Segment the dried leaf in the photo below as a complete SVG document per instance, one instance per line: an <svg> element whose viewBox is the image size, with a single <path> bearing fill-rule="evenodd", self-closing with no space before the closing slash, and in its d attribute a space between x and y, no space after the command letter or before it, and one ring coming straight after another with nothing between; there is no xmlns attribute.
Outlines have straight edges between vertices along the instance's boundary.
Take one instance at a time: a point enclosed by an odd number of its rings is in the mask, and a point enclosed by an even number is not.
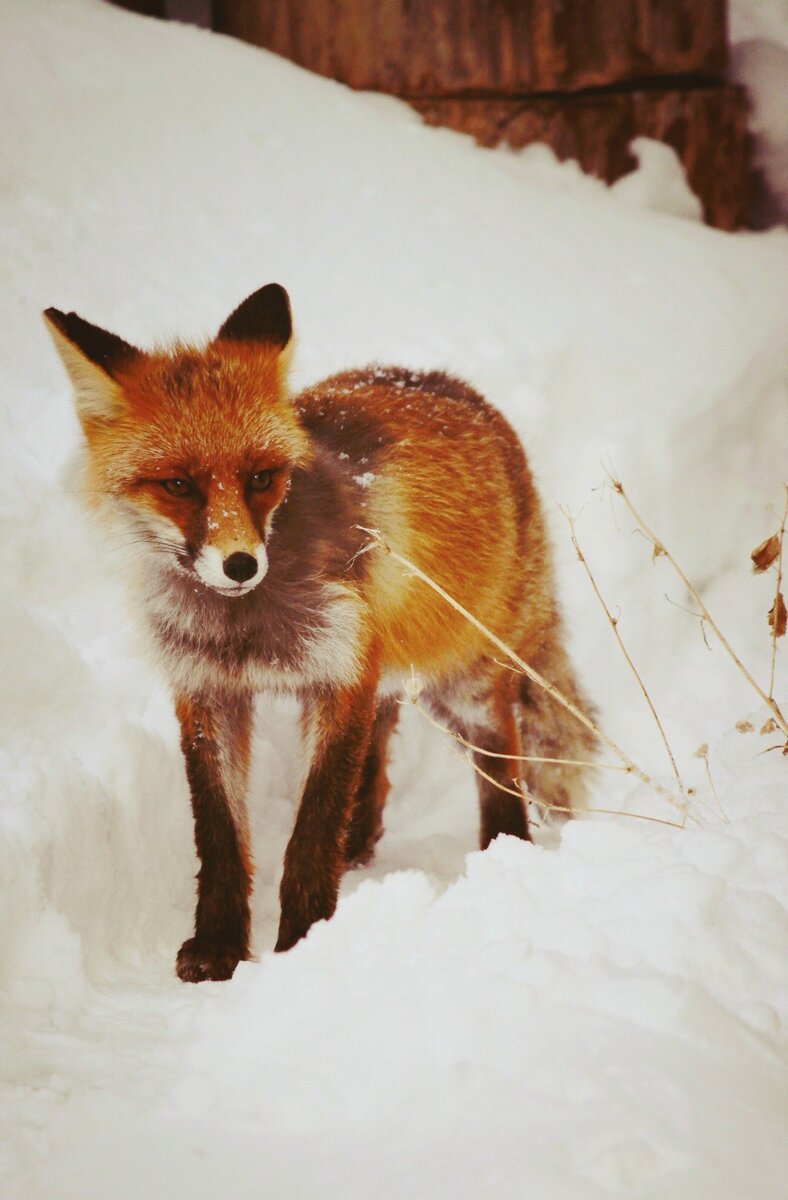
<svg viewBox="0 0 788 1200"><path fill-rule="evenodd" d="M660 556L666 556L666 551L660 543L655 541L653 544L652 556L652 560L656 560Z"/></svg>
<svg viewBox="0 0 788 1200"><path fill-rule="evenodd" d="M709 748L708 743L702 743L699 747L694 753L693 757L703 759L708 756Z"/></svg>
<svg viewBox="0 0 788 1200"><path fill-rule="evenodd" d="M775 637L782 637L786 634L787 620L788 616L784 599L782 593L778 592L774 603L768 614L768 622L770 627L773 631Z"/></svg>
<svg viewBox="0 0 788 1200"><path fill-rule="evenodd" d="M762 736L777 731L778 727L777 723L773 717L767 720L761 728L759 732Z"/></svg>
<svg viewBox="0 0 788 1200"><path fill-rule="evenodd" d="M767 570L778 557L780 550L780 539L778 534L774 534L767 538L757 547L752 551L750 556L753 563L753 569L754 573L761 573Z"/></svg>
<svg viewBox="0 0 788 1200"><path fill-rule="evenodd" d="M748 720L742 719L737 721L735 727L738 732L743 733L754 732L754 725Z"/></svg>

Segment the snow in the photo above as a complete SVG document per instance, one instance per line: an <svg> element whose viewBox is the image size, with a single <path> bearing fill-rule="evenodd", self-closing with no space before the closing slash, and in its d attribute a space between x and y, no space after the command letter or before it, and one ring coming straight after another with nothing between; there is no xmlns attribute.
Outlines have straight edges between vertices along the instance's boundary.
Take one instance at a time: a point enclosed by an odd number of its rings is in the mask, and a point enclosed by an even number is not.
<svg viewBox="0 0 788 1200"><path fill-rule="evenodd" d="M788 221L788 110L784 101L788 84L788 0L732 0L730 15L731 60L730 67L733 78L747 89L749 108L749 126L753 142L753 166L761 173L764 194L760 199L760 219L766 224Z"/></svg>
<svg viewBox="0 0 788 1200"><path fill-rule="evenodd" d="M0 17L3 188L0 192L0 369L3 664L0 830L1 1188L4 1197L400 1197L778 1197L784 1184L787 839L785 761L763 729L769 713L710 636L707 650L688 595L603 483L605 460L692 579L750 671L766 681L774 575L751 576L748 551L778 527L788 439L788 234L723 234L704 227L674 161L661 147L639 143L640 171L610 190L537 146L521 153L481 151L459 135L426 128L397 101L357 95L268 55L206 32L137 18L93 0L5 0ZM38 315L47 304L72 309L140 344L210 334L245 295L272 279L290 290L298 338L293 384L372 361L447 369L465 377L504 410L524 439L552 522L560 590L575 659L605 728L666 788L672 783L663 749L570 545L557 502L581 510L577 533L696 793L685 830L623 816L589 818L538 832L535 846L503 838L479 854L473 784L467 763L410 707L396 742L386 829L375 864L346 878L337 915L287 955L274 956L278 880L301 777L295 707L261 700L252 781L255 953L228 984L180 985L173 954L192 928L195 862L187 791L170 697L149 665L119 577L124 547L103 545L83 517L70 487L78 438L67 382ZM674 820L676 811L621 773L601 772L593 805ZM695 751L705 741L722 815ZM785 653L778 657L776 696L787 700Z"/></svg>

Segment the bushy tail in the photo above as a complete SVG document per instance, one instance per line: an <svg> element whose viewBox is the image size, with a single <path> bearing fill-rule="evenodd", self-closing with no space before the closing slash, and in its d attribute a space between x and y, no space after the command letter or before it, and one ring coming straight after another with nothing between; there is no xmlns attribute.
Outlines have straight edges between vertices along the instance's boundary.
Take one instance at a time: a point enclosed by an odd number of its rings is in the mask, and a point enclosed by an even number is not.
<svg viewBox="0 0 788 1200"><path fill-rule="evenodd" d="M598 747L597 737L542 688L523 676L519 686L520 727L524 755L592 762ZM566 810L577 810L585 806L592 768L553 764L523 763L523 779L529 792L545 805ZM570 701L591 718L595 716L593 707L578 686L569 659L555 635L541 646L536 656L522 655L531 667L551 683Z"/></svg>

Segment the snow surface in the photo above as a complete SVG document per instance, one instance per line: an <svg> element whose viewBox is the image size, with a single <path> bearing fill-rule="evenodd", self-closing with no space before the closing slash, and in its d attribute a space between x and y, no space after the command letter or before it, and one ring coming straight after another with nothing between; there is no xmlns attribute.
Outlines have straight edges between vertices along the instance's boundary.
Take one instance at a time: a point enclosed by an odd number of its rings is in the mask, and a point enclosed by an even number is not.
<svg viewBox="0 0 788 1200"><path fill-rule="evenodd" d="M683 588L604 487L601 460L610 461L646 517L688 572L758 680L767 680L773 575L751 577L748 551L778 526L788 438L788 234L728 235L706 229L671 157L642 143L640 172L611 190L537 146L523 153L481 151L460 135L426 128L399 102L354 94L271 56L207 32L144 20L91 0L5 0L1 10L0 331L3 790L0 811L1 1195L15 1198L308 1197L771 1198L785 1193L786 768L755 695L715 644L707 649ZM470 768L414 710L406 710L392 765L394 787L376 863L346 878L337 915L287 955L274 956L278 879L301 773L294 707L261 700L251 792L257 879L253 916L256 954L228 984L182 985L172 973L175 950L191 930L196 862L174 714L164 685L145 664L114 566L124 548L102 551L68 489L78 434L67 383L38 315L53 303L141 342L210 334L242 297L271 279L289 287L299 336L294 384L373 360L449 369L466 377L503 409L524 437L553 525L559 582L576 661L608 731L667 787L671 782L663 749L569 544L558 501L582 512L577 531L697 795L685 830L624 817L588 818L474 853L477 817ZM601 773L594 805L673 819L674 810L618 773ZM707 741L721 816L695 748ZM776 696L788 700L783 652Z"/></svg>

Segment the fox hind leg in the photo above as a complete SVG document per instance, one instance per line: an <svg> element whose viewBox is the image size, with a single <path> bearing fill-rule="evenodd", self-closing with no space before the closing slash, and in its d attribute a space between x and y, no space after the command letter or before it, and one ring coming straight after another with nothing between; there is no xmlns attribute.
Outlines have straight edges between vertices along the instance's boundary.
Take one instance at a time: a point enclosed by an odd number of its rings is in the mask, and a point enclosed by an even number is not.
<svg viewBox="0 0 788 1200"><path fill-rule="evenodd" d="M394 698L382 700L378 706L369 746L362 770L361 779L355 799L345 842L344 856L347 868L366 865L373 859L375 847L383 832L382 816L389 787L389 782L386 769L389 739L397 723L400 707Z"/></svg>
<svg viewBox="0 0 788 1200"><path fill-rule="evenodd" d="M480 845L483 850L501 833L529 840L528 820L524 800L516 780L521 773L518 758L521 752L520 730L515 711L517 678L509 673L486 674L483 664L473 679L457 681L451 686L427 695L428 702L438 718L463 739L477 748L470 752L475 771L480 810Z"/></svg>

